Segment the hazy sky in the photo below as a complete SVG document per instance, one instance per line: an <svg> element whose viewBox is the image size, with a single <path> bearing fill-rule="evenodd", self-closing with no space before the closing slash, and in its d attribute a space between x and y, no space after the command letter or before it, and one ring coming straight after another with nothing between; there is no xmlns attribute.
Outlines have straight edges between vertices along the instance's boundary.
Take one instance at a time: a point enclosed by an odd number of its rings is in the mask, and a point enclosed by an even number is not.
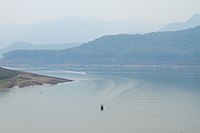
<svg viewBox="0 0 200 133"><path fill-rule="evenodd" d="M189 18L195 13L200 13L200 0L0 0L0 24L5 23L30 23L40 21L53 19L63 17L75 16L80 17L91 17L98 18L106 20L137 20L139 21L164 23L169 22L183 21Z"/></svg>

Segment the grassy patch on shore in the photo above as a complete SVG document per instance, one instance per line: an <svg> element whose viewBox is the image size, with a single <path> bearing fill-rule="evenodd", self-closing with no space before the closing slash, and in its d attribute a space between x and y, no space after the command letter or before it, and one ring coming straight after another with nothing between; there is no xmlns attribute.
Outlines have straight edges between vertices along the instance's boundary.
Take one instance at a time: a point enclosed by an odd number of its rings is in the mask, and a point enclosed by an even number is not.
<svg viewBox="0 0 200 133"><path fill-rule="evenodd" d="M0 67L0 80L8 79L18 75L19 74L21 73L19 71L11 70L10 70L3 68Z"/></svg>
<svg viewBox="0 0 200 133"><path fill-rule="evenodd" d="M51 77L52 76L47 76L36 74L31 73L23 72L12 70L7 69L3 68L0 67L0 90L3 90L7 88L19 87L20 88L30 86L40 85L47 84L56 84L66 82L71 82L72 80L65 79L61 78Z"/></svg>
<svg viewBox="0 0 200 133"><path fill-rule="evenodd" d="M8 79L2 79L4 80L0 80L0 85L5 85L10 83L12 82Z"/></svg>

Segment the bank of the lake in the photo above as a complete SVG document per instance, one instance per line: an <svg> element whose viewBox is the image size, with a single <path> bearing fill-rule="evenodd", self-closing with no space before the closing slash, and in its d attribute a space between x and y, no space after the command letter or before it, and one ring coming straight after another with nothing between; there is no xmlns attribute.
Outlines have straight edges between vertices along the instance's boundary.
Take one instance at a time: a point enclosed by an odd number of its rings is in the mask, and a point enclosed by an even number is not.
<svg viewBox="0 0 200 133"><path fill-rule="evenodd" d="M3 68L0 67L0 90L4 90L10 88L18 87L21 88L31 86L39 85L50 84L52 85L60 83L68 82L72 82L72 80L61 78L54 77L31 73L29 72L24 72L13 70L11 70Z"/></svg>

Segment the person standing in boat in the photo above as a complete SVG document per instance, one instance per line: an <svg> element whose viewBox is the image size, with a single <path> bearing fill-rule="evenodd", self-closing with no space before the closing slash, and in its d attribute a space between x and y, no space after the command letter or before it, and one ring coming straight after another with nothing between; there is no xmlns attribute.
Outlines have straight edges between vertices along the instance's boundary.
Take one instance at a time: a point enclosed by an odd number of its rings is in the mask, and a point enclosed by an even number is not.
<svg viewBox="0 0 200 133"><path fill-rule="evenodd" d="M102 104L100 107L101 112L102 111L104 110L104 106Z"/></svg>

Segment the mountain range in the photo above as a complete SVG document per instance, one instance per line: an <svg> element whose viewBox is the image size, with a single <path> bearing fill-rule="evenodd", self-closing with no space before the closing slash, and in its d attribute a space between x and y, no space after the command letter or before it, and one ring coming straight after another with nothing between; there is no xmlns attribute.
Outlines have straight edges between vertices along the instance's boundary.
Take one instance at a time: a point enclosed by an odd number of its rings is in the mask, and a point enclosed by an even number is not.
<svg viewBox="0 0 200 133"><path fill-rule="evenodd" d="M104 35L118 34L139 33L143 33L147 32L158 31L163 25L164 24L159 24L147 23L135 21L105 21L100 19L90 18L66 17L68 18L63 18L30 24L20 25L0 25L0 42L1 46L7 46L14 42L18 41L22 41L27 42L38 44L52 43L57 44L55 43L78 42L87 42Z"/></svg>
<svg viewBox="0 0 200 133"><path fill-rule="evenodd" d="M65 49L81 45L81 43L71 43L55 44L39 44L41 45L26 42L20 41L16 41L18 42L15 42L8 46L4 48L0 49L0 58L2 58L4 53L16 50L58 50Z"/></svg>
<svg viewBox="0 0 200 133"><path fill-rule="evenodd" d="M6 53L3 59L0 60L1 64L37 64L35 65L42 64L107 64L165 64L200 64L200 26L197 27L179 31L161 32L154 32L146 34L126 34L112 35L108 35L101 37L77 47L61 50L18 50Z"/></svg>
<svg viewBox="0 0 200 133"><path fill-rule="evenodd" d="M166 24L168 25L162 24L148 23L136 21L106 21L98 19L92 18L85 18L71 17L63 18L52 20L30 24L18 25L0 25L0 49L4 49L4 47L10 47L7 45L12 45L17 42L26 42L30 44L35 44L39 45L46 44L66 44L66 42L87 42L99 37L106 35L123 34L147 33L151 32L162 31L174 31L186 29L194 27L200 25L200 14L196 14L184 22ZM78 46L76 45L70 45L69 47ZM15 48L16 50L20 48Z"/></svg>
<svg viewBox="0 0 200 133"><path fill-rule="evenodd" d="M160 31L173 31L182 30L198 26L200 25L200 14L194 14L191 18L184 22L175 23L171 23L163 27Z"/></svg>

